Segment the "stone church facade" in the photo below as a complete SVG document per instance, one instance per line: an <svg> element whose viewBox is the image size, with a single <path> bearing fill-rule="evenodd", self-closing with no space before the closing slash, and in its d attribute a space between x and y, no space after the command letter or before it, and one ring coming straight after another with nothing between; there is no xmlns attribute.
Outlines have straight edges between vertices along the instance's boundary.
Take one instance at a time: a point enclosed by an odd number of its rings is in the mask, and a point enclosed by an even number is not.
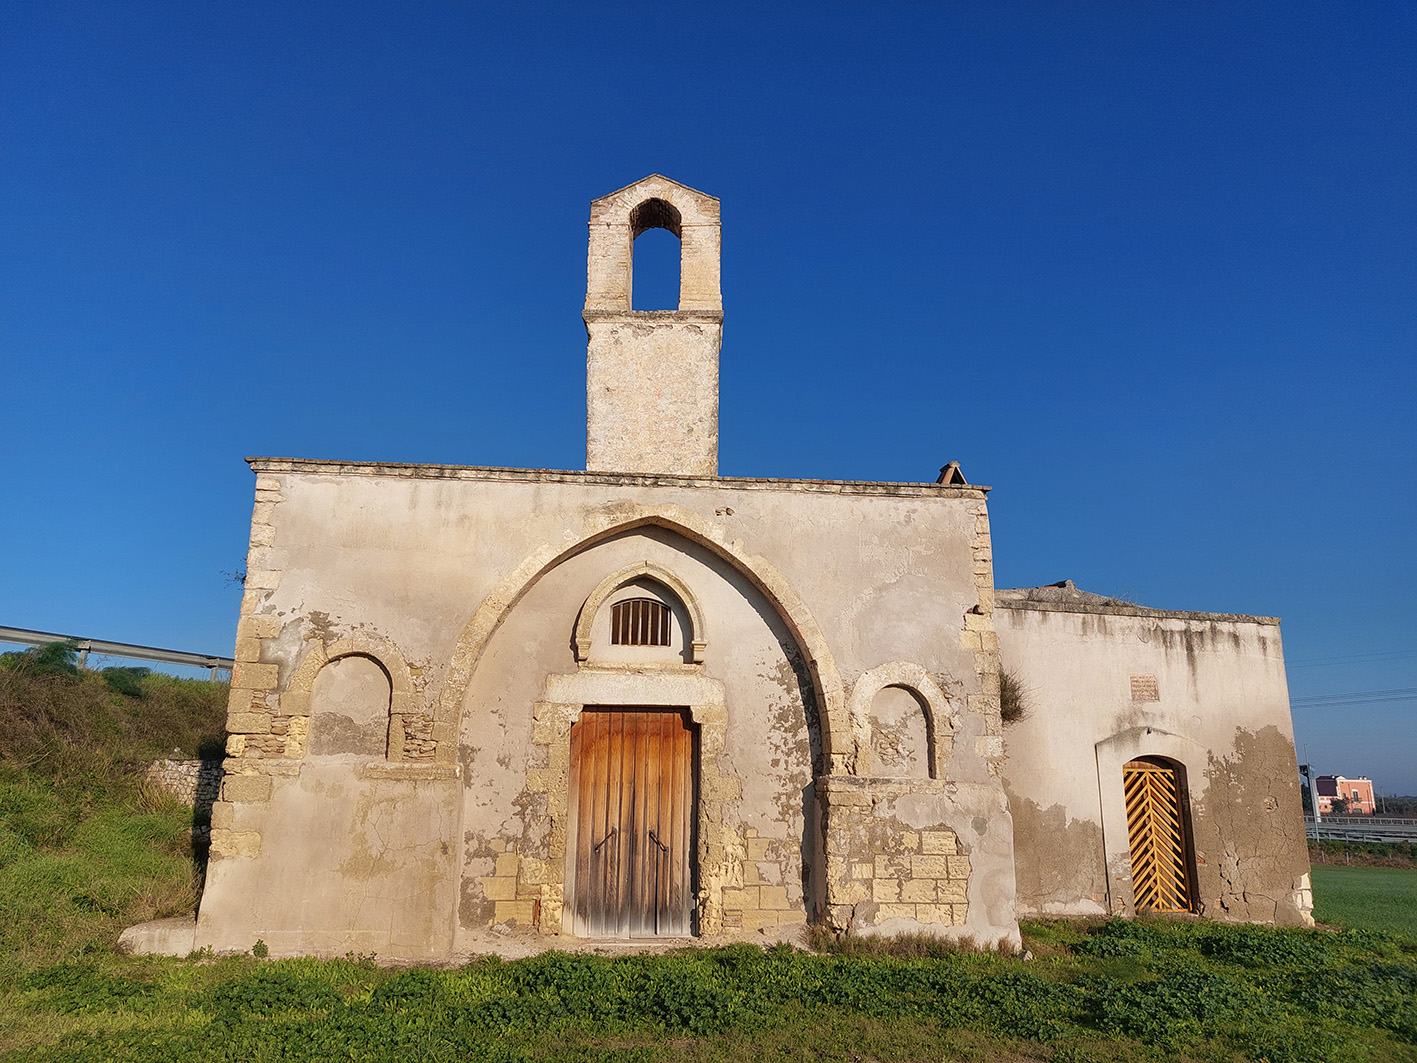
<svg viewBox="0 0 1417 1063"><path fill-rule="evenodd" d="M1028 609L994 587L986 492L949 465L937 483L869 483L718 476L718 361L722 332L719 201L655 175L592 204L587 281L587 468L583 472L258 458L247 579L238 625L223 790L213 809L211 859L193 942L223 952L264 940L273 955L366 953L423 961L483 950L490 933L581 939L784 934L811 920L853 933L927 932L1017 943L1019 913L1134 911L1121 770L1136 761L1127 785L1177 785L1176 816L1190 831L1177 862L1189 910L1236 918L1304 921L1307 864L1277 628L1246 617L1222 621L1206 651L1232 660L1213 675L1186 665L1185 635L1136 636L1125 625L1196 623L1137 615L1078 614ZM682 240L680 307L672 312L630 309L634 237L657 226ZM1094 690L1055 665L1069 640L1096 656L1108 674L1161 672L1165 704L1066 700L1067 689ZM1000 704L1001 647L1011 646L1034 708L1006 732ZM1235 716L1224 693L1261 658L1263 697ZM1217 763L1255 805L1219 811ZM1182 663L1133 661L1172 640Z"/></svg>

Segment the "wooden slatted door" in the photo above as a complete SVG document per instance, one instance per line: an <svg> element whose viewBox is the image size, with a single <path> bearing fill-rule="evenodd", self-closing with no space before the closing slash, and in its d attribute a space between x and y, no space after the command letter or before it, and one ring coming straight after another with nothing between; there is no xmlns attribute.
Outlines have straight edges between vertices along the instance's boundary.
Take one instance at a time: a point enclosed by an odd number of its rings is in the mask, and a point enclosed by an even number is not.
<svg viewBox="0 0 1417 1063"><path fill-rule="evenodd" d="M1123 779L1128 821L1134 900L1137 911L1184 912L1192 910L1188 870L1188 847L1182 814L1180 782L1175 768L1147 761L1129 761L1123 768Z"/></svg>
<svg viewBox="0 0 1417 1063"><path fill-rule="evenodd" d="M563 926L580 937L684 936L691 932L694 745L686 710L586 708L572 728L568 804L568 851Z"/></svg>

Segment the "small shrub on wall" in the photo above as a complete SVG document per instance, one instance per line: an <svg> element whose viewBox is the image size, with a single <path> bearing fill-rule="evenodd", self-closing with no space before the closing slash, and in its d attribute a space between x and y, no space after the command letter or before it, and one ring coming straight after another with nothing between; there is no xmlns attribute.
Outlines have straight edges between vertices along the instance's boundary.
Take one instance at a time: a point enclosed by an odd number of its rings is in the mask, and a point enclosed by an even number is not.
<svg viewBox="0 0 1417 1063"><path fill-rule="evenodd" d="M1002 721L1006 724L1013 724L1027 718L1031 713L1030 700L1017 674L1011 670L1003 670L1000 674L1000 701Z"/></svg>

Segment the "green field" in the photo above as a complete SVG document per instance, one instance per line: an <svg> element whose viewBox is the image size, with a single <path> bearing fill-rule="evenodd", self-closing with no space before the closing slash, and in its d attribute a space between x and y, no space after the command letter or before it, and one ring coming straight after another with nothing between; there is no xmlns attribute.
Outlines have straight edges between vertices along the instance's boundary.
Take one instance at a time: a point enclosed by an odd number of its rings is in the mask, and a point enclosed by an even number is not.
<svg viewBox="0 0 1417 1063"><path fill-rule="evenodd" d="M1417 939L1417 870L1365 867L1317 866L1313 866L1313 885L1315 901L1315 917L1321 922L1396 933Z"/></svg>

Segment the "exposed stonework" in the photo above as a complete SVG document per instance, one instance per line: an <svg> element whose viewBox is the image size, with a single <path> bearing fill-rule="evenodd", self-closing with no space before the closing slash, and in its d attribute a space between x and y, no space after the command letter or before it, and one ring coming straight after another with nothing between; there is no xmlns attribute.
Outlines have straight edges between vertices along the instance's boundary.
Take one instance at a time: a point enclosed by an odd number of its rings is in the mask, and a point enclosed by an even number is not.
<svg viewBox="0 0 1417 1063"><path fill-rule="evenodd" d="M149 763L142 774L146 781L162 788L183 802L201 808L209 808L216 799L219 793L223 774L221 760L185 759L180 760L164 759Z"/></svg>
<svg viewBox="0 0 1417 1063"><path fill-rule="evenodd" d="M956 831L936 823L933 829L909 829L897 820L880 818L873 814L883 793L914 792L915 788L888 784L840 786L834 782L829 790L827 821L828 837L837 843L828 864L829 897L832 923L844 930L861 930L898 918L936 926L964 926L967 918L970 859L961 849Z"/></svg>
<svg viewBox="0 0 1417 1063"><path fill-rule="evenodd" d="M988 760L990 774L999 775L1003 764L1003 750L999 671L998 637L993 626L994 595L991 540L987 508L981 504L972 509L975 523L971 552L977 601L965 615L963 629L960 634L961 645L974 654L976 669L981 678L983 689L969 698L968 708L986 719L985 732L975 737L977 753Z"/></svg>

